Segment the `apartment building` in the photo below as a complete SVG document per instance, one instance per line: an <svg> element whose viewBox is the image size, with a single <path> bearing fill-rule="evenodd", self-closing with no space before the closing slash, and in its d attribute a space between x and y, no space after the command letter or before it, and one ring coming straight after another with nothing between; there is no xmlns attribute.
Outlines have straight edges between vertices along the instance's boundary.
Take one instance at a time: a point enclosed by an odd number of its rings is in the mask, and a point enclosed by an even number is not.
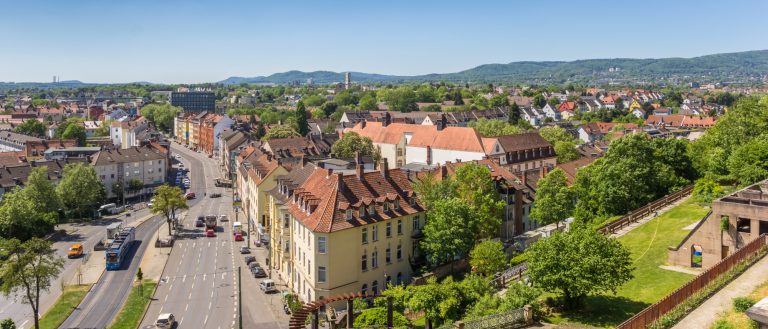
<svg viewBox="0 0 768 329"><path fill-rule="evenodd" d="M145 194L153 192L154 188L161 185L166 182L168 160L167 155L157 148L149 145L124 149L116 148L105 149L93 155L91 163L94 167L97 175L104 185L108 198L116 197L112 190L112 185L118 182L122 182L124 187L126 183L132 180L140 180L144 185L144 189L139 192Z"/></svg>
<svg viewBox="0 0 768 329"><path fill-rule="evenodd" d="M137 136L148 129L148 120L143 117L138 117L132 120L128 119L121 121L113 121L110 126L110 135L113 145L125 149L135 147L140 145L140 140Z"/></svg>

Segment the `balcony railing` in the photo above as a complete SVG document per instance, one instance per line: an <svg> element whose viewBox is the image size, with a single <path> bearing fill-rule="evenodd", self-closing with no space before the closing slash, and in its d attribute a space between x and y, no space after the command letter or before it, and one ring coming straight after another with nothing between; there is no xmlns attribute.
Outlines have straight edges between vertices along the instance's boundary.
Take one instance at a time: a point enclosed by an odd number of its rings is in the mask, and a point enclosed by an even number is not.
<svg viewBox="0 0 768 329"><path fill-rule="evenodd" d="M424 237L423 233L421 229L417 229L412 232L411 237L414 239L420 239Z"/></svg>

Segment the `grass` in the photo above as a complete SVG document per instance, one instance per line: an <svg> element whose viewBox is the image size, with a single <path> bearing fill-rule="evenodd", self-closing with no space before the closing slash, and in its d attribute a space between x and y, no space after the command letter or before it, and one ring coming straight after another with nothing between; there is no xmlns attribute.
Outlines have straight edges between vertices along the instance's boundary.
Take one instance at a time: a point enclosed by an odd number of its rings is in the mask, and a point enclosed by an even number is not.
<svg viewBox="0 0 768 329"><path fill-rule="evenodd" d="M109 329L133 329L137 328L146 310L157 283L150 280L145 280L143 287L143 294L141 293L140 286L134 285L131 292L117 317L113 322Z"/></svg>
<svg viewBox="0 0 768 329"><path fill-rule="evenodd" d="M61 295L54 304L40 319L40 327L46 329L54 329L59 327L80 303L87 293L91 286L92 285L75 285L73 286L65 286Z"/></svg>
<svg viewBox="0 0 768 329"><path fill-rule="evenodd" d="M717 321L729 324L735 328L750 328L751 325L751 321L743 312L739 312L732 308L724 314L719 317ZM768 281L764 282L751 293L749 297L756 301L758 301L764 298L768 297Z"/></svg>
<svg viewBox="0 0 768 329"><path fill-rule="evenodd" d="M577 323L603 327L617 325L651 304L657 301L692 279L693 275L661 269L659 265L665 265L668 257L667 247L677 245L690 232L683 228L701 219L710 209L702 206L690 198L684 202L619 238L620 242L630 250L635 268L633 278L618 289L616 295L591 296L585 299L583 308L574 313L553 314L545 319L554 323Z"/></svg>

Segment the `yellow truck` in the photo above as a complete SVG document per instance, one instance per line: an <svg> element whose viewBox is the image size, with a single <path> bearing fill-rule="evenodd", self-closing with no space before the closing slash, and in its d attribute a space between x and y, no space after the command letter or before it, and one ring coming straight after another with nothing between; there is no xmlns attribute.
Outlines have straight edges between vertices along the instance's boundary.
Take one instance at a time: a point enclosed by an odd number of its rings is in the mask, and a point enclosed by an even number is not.
<svg viewBox="0 0 768 329"><path fill-rule="evenodd" d="M82 256L83 254L83 248L81 244L73 244L69 249L68 254L68 258L78 258Z"/></svg>

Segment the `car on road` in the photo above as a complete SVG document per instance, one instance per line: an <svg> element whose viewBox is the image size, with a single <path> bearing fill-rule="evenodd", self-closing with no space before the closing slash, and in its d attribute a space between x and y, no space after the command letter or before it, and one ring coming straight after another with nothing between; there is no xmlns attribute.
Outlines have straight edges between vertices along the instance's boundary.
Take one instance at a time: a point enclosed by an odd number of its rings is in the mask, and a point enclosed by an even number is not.
<svg viewBox="0 0 768 329"><path fill-rule="evenodd" d="M156 327L165 329L166 328L172 328L176 325L175 316L171 313L165 313L159 315L156 321Z"/></svg>
<svg viewBox="0 0 768 329"><path fill-rule="evenodd" d="M208 231L207 229L206 236L209 237L215 237L216 235L215 231L213 229L209 229Z"/></svg>
<svg viewBox="0 0 768 329"><path fill-rule="evenodd" d="M243 254L248 254L250 253L250 249L246 246L242 246L241 248L240 246L240 253Z"/></svg>
<svg viewBox="0 0 768 329"><path fill-rule="evenodd" d="M245 256L244 259L245 263L248 264L255 262L256 260L254 256Z"/></svg>
<svg viewBox="0 0 768 329"><path fill-rule="evenodd" d="M270 293L277 292L277 289L274 281L269 279L259 282L259 286L262 291L266 293Z"/></svg>
<svg viewBox="0 0 768 329"><path fill-rule="evenodd" d="M189 192L184 195L184 196L186 200L195 199L196 197L195 193L193 192Z"/></svg>
<svg viewBox="0 0 768 329"><path fill-rule="evenodd" d="M258 262L254 261L250 263L248 263L249 270L250 269L251 269L255 267L261 267L261 266Z"/></svg>
<svg viewBox="0 0 768 329"><path fill-rule="evenodd" d="M204 227L205 225L204 220L200 219L197 219L195 223L195 227Z"/></svg>
<svg viewBox="0 0 768 329"><path fill-rule="evenodd" d="M220 214L219 221L224 221L222 222L228 221L228 216L226 214L222 214L221 216Z"/></svg>
<svg viewBox="0 0 768 329"><path fill-rule="evenodd" d="M69 248L68 255L67 253L68 258L78 258L82 256L83 254L83 249L82 245L78 243L73 245Z"/></svg>
<svg viewBox="0 0 768 329"><path fill-rule="evenodd" d="M240 233L236 233L234 236L234 240L237 241L243 241L244 239L242 234Z"/></svg>
<svg viewBox="0 0 768 329"><path fill-rule="evenodd" d="M260 267L254 267L250 269L250 270L252 274L255 278L263 278L268 276L264 269Z"/></svg>
<svg viewBox="0 0 768 329"><path fill-rule="evenodd" d="M221 193L213 193L209 196L212 198L217 198L221 197Z"/></svg>

